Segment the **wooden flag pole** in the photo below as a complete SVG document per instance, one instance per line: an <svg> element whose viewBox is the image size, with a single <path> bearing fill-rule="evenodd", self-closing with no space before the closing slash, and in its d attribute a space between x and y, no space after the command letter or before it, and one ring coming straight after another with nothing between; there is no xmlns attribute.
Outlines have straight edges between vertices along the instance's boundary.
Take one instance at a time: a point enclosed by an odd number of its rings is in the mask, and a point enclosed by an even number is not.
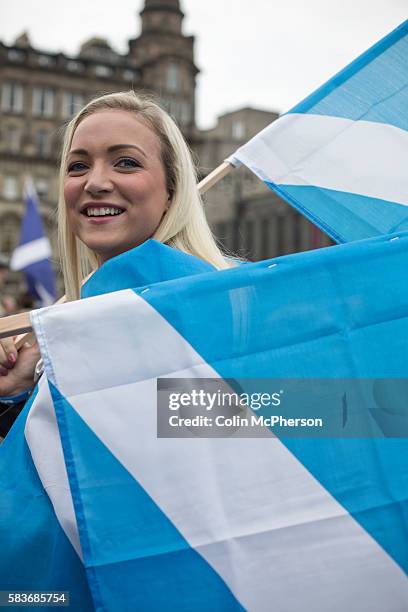
<svg viewBox="0 0 408 612"><path fill-rule="evenodd" d="M32 331L32 327L30 317L30 313L25 312L1 318L0 319L0 338L18 335L23 333Z"/></svg>
<svg viewBox="0 0 408 612"><path fill-rule="evenodd" d="M201 195L205 193L213 186L217 183L234 169L234 166L228 162L224 161L198 184L198 189Z"/></svg>
<svg viewBox="0 0 408 612"><path fill-rule="evenodd" d="M25 312L1 318L0 319L0 339L12 336L18 336L16 340L16 346L17 350L21 348L25 342L34 342L34 333L32 333L32 326L29 312ZM228 162L223 162L198 184L198 189L201 195L206 192L234 169L234 166ZM66 302L65 295L56 302L57 305Z"/></svg>
<svg viewBox="0 0 408 612"><path fill-rule="evenodd" d="M25 342L33 343L35 339L30 317L30 312L17 313L18 314L0 318L0 339L12 336L18 336L15 339L15 344L18 351L21 348ZM54 305L61 304L66 302L65 296L61 297Z"/></svg>

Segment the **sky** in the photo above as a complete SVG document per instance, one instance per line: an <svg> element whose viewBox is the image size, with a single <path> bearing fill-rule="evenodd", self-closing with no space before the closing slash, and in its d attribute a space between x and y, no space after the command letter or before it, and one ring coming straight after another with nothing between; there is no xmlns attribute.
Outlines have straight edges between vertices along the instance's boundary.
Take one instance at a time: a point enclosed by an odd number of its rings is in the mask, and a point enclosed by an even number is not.
<svg viewBox="0 0 408 612"><path fill-rule="evenodd" d="M370 46L408 18L408 0L249 0L180 0L181 7L185 14L183 32L196 37L195 51L196 63L201 72L197 80L197 123L201 129L212 128L218 115L245 106L281 112L288 110ZM114 49L122 53L127 52L127 39L136 37L140 32L140 20L138 14L144 4L143 0L71 0L67 2L52 0L19 0L15 2L0 0L0 39L8 45L24 30L28 30L33 46L46 50L76 54L82 41L93 36L100 36L108 39Z"/></svg>

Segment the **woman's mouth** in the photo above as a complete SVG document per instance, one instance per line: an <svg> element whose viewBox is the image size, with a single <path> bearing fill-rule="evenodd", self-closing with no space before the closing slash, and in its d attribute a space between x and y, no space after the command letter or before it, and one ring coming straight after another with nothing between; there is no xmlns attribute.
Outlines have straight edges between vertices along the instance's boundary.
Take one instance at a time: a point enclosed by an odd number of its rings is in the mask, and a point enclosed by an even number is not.
<svg viewBox="0 0 408 612"><path fill-rule="evenodd" d="M86 217L97 218L105 217L106 218L113 217L121 215L124 211L124 209L115 207L88 207L83 210L81 214L85 215Z"/></svg>

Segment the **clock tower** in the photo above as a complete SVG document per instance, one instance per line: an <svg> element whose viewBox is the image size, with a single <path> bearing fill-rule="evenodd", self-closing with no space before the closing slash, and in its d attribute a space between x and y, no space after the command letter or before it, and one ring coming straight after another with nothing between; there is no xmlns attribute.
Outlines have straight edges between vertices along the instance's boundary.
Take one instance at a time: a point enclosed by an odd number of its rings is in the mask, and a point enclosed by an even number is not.
<svg viewBox="0 0 408 612"><path fill-rule="evenodd" d="M129 57L139 68L145 89L154 93L158 96L166 109L178 123L186 137L190 139L194 131L195 125L195 81L198 71L194 62L194 37L184 35L182 29L184 15L180 7L179 0L145 0L144 6L140 14L142 23L141 33L139 37L129 40Z"/></svg>

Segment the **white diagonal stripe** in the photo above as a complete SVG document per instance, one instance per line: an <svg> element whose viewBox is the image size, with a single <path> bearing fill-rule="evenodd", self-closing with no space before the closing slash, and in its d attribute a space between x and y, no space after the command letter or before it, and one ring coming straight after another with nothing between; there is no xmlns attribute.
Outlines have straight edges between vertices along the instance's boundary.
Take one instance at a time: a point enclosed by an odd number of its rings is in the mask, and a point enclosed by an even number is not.
<svg viewBox="0 0 408 612"><path fill-rule="evenodd" d="M65 465L60 437L54 409L46 376L44 374L40 380L38 392L28 415L25 427L25 437L31 453L33 461L43 486L49 497L53 506L56 516L77 554L82 560L82 554L71 493Z"/></svg>
<svg viewBox="0 0 408 612"><path fill-rule="evenodd" d="M262 179L282 185L309 185L381 199L408 206L408 131L386 124L367 121L357 121L333 116L294 113L285 115L271 124L242 147L228 160L232 163L237 160L246 165Z"/></svg>
<svg viewBox="0 0 408 612"><path fill-rule="evenodd" d="M13 270L22 270L30 265L44 260L50 258L51 254L51 249L49 241L47 237L42 237L17 247L13 253L10 264L10 268Z"/></svg>
<svg viewBox="0 0 408 612"><path fill-rule="evenodd" d="M53 304L55 300L54 298L46 289L41 283L37 282L36 284L35 282L35 289L39 297L40 297L41 303L44 306L49 306Z"/></svg>
<svg viewBox="0 0 408 612"><path fill-rule="evenodd" d="M142 486L188 541L219 574L245 609L269 612L272 608L276 611L352 612L402 612L408 605L408 584L402 570L373 539L279 441L270 437L259 439L156 439L156 376L213 378L217 374L175 329L141 298L131 291L122 292L34 312L33 321L39 341L57 336L67 326L74 331L66 341L48 345L48 354L52 362L57 386L87 424ZM114 361L107 359L106 346L118 346ZM78 345L81 349L81 365L78 369ZM130 335L128 321L133 321Z"/></svg>

